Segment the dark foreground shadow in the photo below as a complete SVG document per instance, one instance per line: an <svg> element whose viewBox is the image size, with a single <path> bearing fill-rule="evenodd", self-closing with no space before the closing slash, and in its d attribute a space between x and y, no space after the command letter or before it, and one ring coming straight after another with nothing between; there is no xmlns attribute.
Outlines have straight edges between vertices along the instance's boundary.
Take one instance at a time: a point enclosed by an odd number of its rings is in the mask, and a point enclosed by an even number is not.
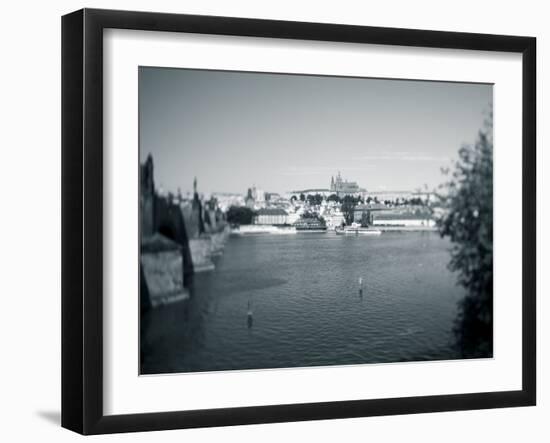
<svg viewBox="0 0 550 443"><path fill-rule="evenodd" d="M61 425L61 415L60 411L36 411L36 415L48 422L57 426Z"/></svg>

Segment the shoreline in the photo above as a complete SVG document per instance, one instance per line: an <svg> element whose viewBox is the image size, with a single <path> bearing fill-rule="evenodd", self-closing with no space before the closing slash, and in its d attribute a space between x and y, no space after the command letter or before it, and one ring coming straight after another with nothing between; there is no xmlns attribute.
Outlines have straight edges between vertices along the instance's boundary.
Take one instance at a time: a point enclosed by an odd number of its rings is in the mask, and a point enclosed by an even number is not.
<svg viewBox="0 0 550 443"><path fill-rule="evenodd" d="M291 227L281 227L273 225L243 225L247 227L243 230L242 227L236 228L232 228L229 235L236 236L261 235L291 235L313 233L319 233L334 234L338 235L334 229L320 230L297 230ZM438 232L437 228L433 226L383 226L373 225L371 229L383 232Z"/></svg>

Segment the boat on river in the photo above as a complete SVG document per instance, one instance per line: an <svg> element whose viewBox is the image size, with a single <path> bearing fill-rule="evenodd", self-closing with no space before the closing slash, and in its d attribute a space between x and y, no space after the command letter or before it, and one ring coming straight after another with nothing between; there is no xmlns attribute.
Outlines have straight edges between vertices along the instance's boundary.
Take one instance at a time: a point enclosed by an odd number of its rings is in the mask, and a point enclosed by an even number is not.
<svg viewBox="0 0 550 443"><path fill-rule="evenodd" d="M325 223L315 218L302 218L293 224L297 232L326 232L327 228Z"/></svg>

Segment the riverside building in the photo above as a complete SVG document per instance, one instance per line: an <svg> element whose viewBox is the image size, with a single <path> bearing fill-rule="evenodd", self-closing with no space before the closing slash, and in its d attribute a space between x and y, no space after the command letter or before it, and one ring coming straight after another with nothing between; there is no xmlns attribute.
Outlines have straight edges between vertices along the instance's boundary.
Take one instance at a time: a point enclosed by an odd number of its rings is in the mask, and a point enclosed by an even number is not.
<svg viewBox="0 0 550 443"><path fill-rule="evenodd" d="M256 214L254 223L258 225L282 225L288 223L288 214L285 210L278 208L263 208L258 210Z"/></svg>

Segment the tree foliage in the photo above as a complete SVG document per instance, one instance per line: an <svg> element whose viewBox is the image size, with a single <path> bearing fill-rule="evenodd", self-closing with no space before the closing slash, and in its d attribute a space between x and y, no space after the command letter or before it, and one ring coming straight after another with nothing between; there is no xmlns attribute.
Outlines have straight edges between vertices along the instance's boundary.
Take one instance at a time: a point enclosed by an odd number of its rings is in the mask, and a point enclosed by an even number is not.
<svg viewBox="0 0 550 443"><path fill-rule="evenodd" d="M306 219L317 219L318 217L316 213L314 212L309 211L305 211L301 216L301 218Z"/></svg>
<svg viewBox="0 0 550 443"><path fill-rule="evenodd" d="M307 202L311 205L319 205L322 203L323 199L322 195L318 193L314 194L308 194L307 197Z"/></svg>
<svg viewBox="0 0 550 443"><path fill-rule="evenodd" d="M492 120L488 120L484 129L480 131L474 146L463 146L459 151L459 158L449 180L438 195L443 214L438 220L438 225L441 236L449 237L452 243L449 268L457 273L459 283L466 289L467 294L459 304L459 312L454 329L459 349L464 357L485 357L492 356L493 346L493 155Z"/></svg>
<svg viewBox="0 0 550 443"><path fill-rule="evenodd" d="M367 212L368 211L364 211L361 216L361 227L368 227L369 225L369 216Z"/></svg>
<svg viewBox="0 0 550 443"><path fill-rule="evenodd" d="M407 204L415 206L422 206L426 204L426 202L419 197L413 197L407 201Z"/></svg>
<svg viewBox="0 0 550 443"><path fill-rule="evenodd" d="M253 223L255 212L251 209L247 207L231 206L227 211L226 216L227 222L234 225L248 225Z"/></svg>
<svg viewBox="0 0 550 443"><path fill-rule="evenodd" d="M347 195L342 198L341 210L345 218L346 224L350 225L354 220L354 216L355 206L362 201L360 197L356 197L349 195Z"/></svg>

